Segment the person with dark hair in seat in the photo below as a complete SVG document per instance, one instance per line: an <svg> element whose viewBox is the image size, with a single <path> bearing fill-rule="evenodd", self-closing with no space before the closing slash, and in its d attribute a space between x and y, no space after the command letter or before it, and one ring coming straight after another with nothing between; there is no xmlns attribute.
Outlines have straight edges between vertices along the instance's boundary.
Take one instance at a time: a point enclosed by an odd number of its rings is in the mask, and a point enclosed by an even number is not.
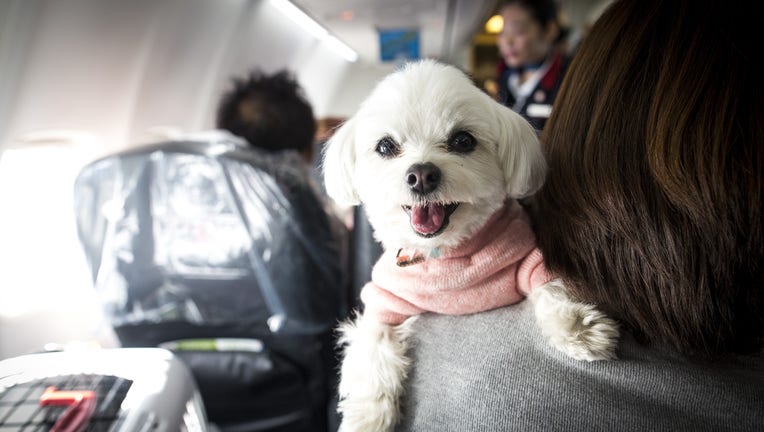
<svg viewBox="0 0 764 432"><path fill-rule="evenodd" d="M286 71L267 76L255 70L245 79L234 79L232 88L220 98L218 124L221 130L209 131L126 150L97 160L82 169L75 186L78 231L90 265L95 286L122 347L167 347L189 366L197 383L210 421L222 431L253 432L333 432L337 427L335 403L337 359L335 325L348 316L350 294L346 263L347 236L343 224L327 211L326 201L314 182L309 163L315 127L311 108L294 79Z"/></svg>

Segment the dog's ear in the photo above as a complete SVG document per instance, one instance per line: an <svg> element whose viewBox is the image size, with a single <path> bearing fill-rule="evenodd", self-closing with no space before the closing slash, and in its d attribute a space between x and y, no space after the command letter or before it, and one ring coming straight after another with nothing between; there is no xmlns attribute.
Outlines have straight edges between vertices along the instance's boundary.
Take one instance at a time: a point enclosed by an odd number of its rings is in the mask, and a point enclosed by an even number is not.
<svg viewBox="0 0 764 432"><path fill-rule="evenodd" d="M498 156L504 172L507 193L510 198L520 198L528 196L536 192L543 185L546 174L546 163L536 131L524 118L510 109L499 104L495 103L495 116L500 132L498 142Z"/></svg>
<svg viewBox="0 0 764 432"><path fill-rule="evenodd" d="M327 194L336 202L341 205L356 205L361 203L354 185L353 176L355 169L355 150L354 146L355 128L355 122L352 118L340 126L328 141L323 151L322 167Z"/></svg>

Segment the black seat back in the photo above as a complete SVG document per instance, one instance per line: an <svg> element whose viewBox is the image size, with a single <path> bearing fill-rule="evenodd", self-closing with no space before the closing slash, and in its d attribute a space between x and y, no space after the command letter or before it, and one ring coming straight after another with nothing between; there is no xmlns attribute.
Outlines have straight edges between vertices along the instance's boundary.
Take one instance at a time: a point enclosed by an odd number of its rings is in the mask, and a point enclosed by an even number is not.
<svg viewBox="0 0 764 432"><path fill-rule="evenodd" d="M198 382L210 419L224 430L326 430L328 406L334 393L336 365L333 328L347 313L348 294L338 238L305 169L294 153L264 153L230 139L166 142L108 156L85 166L75 183L75 202L79 236L92 271L94 285L123 346L168 346L190 365Z"/></svg>

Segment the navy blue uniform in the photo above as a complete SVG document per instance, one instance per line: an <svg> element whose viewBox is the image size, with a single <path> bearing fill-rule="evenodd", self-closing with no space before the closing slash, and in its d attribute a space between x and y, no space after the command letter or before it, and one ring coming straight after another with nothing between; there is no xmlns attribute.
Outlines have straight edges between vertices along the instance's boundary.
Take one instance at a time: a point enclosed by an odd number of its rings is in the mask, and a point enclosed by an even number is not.
<svg viewBox="0 0 764 432"><path fill-rule="evenodd" d="M552 106L558 92L569 63L569 59L559 52L554 52L540 67L544 70L543 75L540 79L531 93L523 99L518 99L509 88L509 79L512 74L518 72L516 69L507 67L502 61L499 72L499 101L527 119L537 131L541 131L551 112Z"/></svg>

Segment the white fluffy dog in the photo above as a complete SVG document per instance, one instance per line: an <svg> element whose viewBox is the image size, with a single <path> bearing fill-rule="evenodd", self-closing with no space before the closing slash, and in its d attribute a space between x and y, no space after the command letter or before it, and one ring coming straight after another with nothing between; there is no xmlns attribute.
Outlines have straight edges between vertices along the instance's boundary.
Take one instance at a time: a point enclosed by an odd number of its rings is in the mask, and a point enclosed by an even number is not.
<svg viewBox="0 0 764 432"><path fill-rule="evenodd" d="M534 304L538 324L553 345L576 359L586 360L613 359L618 336L617 324L590 306L570 300L562 283L546 277L528 220L516 199L532 194L543 184L546 166L535 131L523 118L489 98L459 69L430 60L411 63L382 80L353 117L343 124L330 140L324 154L324 172L327 191L336 202L347 205L364 204L376 237L386 250L373 270L372 281L363 289L364 313L341 327L344 355L341 368L339 412L342 416L341 431L392 431L400 415L399 402L408 372L407 341L416 315L425 312L458 314L473 313L515 303L527 295Z"/></svg>

